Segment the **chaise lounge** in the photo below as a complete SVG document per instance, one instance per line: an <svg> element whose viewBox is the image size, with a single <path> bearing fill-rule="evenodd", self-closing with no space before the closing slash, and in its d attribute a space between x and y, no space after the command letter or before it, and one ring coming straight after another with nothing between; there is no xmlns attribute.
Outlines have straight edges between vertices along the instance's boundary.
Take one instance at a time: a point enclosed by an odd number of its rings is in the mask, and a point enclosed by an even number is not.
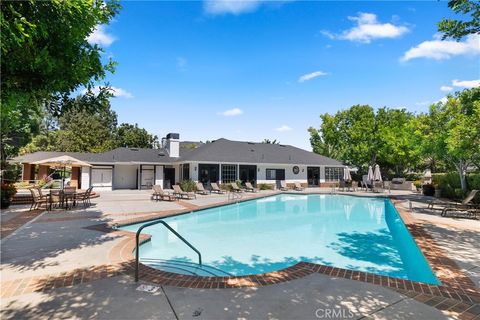
<svg viewBox="0 0 480 320"><path fill-rule="evenodd" d="M303 191L304 189L299 182L295 182L294 185L295 185L294 189L297 191Z"/></svg>
<svg viewBox="0 0 480 320"><path fill-rule="evenodd" d="M286 182L285 180L281 180L280 183L280 190L283 191L287 191L291 189L287 187Z"/></svg>
<svg viewBox="0 0 480 320"><path fill-rule="evenodd" d="M152 188L153 191L152 196L155 200L159 201L160 200L165 201L165 200L169 201L173 201L175 200L175 196L172 194L168 192L164 191L160 185L153 185Z"/></svg>
<svg viewBox="0 0 480 320"><path fill-rule="evenodd" d="M247 191L254 192L258 192L258 189L252 186L253 185L249 182L245 182L245 190Z"/></svg>
<svg viewBox="0 0 480 320"><path fill-rule="evenodd" d="M232 192L236 192L238 193L243 192L243 190L239 188L237 184L235 182L231 182L230 184L232 189Z"/></svg>
<svg viewBox="0 0 480 320"><path fill-rule="evenodd" d="M173 195L177 197L179 199L183 198L186 199L196 199L196 194L193 192L189 192L183 191L179 185L173 185L173 191L174 189Z"/></svg>
<svg viewBox="0 0 480 320"><path fill-rule="evenodd" d="M206 190L205 189L202 183L201 182L197 182L196 185L196 192L200 194L205 195L209 194L210 192Z"/></svg>
<svg viewBox="0 0 480 320"><path fill-rule="evenodd" d="M466 196L462 202L450 203L443 203L436 200L430 201L427 208L434 209L434 205L442 205L444 206L441 213L441 216L445 217L449 215L455 216L460 215L459 212L464 212L463 216L464 215L471 217L476 217L480 209L480 205L471 203L472 202L479 190L471 190L469 194Z"/></svg>
<svg viewBox="0 0 480 320"><path fill-rule="evenodd" d="M225 193L225 190L220 189L217 183L213 183L212 181L211 186L211 192L212 192L216 193L221 194Z"/></svg>

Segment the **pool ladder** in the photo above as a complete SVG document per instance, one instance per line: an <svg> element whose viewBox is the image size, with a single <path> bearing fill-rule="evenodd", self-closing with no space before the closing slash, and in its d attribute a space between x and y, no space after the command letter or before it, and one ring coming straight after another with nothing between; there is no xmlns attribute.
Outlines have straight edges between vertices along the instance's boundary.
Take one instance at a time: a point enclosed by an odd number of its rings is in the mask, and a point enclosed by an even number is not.
<svg viewBox="0 0 480 320"><path fill-rule="evenodd" d="M182 241L194 251L198 254L198 265L202 267L202 257L200 251L198 250L183 237L169 225L163 220L157 220L142 225L137 231L136 234L135 267L135 281L138 282L139 278L139 258L140 236L141 232L144 228L158 224L162 224L178 238Z"/></svg>

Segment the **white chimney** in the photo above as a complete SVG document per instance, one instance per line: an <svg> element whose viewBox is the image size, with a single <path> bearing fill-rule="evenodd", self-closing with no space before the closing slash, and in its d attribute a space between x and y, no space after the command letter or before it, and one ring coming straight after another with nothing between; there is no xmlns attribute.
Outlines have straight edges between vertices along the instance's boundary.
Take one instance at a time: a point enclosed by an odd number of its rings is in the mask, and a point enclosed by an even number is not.
<svg viewBox="0 0 480 320"><path fill-rule="evenodd" d="M170 157L179 157L180 142L178 133L168 133L166 137L166 146L165 146L168 152Z"/></svg>

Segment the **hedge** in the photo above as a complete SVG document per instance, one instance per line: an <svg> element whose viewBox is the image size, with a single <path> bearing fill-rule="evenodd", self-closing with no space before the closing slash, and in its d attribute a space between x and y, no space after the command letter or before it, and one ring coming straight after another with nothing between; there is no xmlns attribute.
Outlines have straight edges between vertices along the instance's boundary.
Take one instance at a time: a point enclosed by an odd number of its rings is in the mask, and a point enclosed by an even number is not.
<svg viewBox="0 0 480 320"><path fill-rule="evenodd" d="M434 185L442 190L441 195L446 198L457 199L462 199L465 195L462 191L459 176L457 172L451 172L447 173L438 173L432 174L432 177ZM466 177L468 190L471 190L475 189L480 190L480 173L468 173Z"/></svg>

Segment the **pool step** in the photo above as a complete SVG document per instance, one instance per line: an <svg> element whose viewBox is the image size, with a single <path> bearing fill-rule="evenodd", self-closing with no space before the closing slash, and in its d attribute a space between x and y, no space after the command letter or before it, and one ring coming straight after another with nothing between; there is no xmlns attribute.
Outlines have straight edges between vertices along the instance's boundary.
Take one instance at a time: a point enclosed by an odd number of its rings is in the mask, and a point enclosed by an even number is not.
<svg viewBox="0 0 480 320"><path fill-rule="evenodd" d="M178 273L189 275L206 276L217 276L221 277L228 276L232 276L232 274L212 266L203 264L201 265L192 262L175 260L156 259L150 258L143 258L139 260L145 264L154 268L169 272Z"/></svg>

